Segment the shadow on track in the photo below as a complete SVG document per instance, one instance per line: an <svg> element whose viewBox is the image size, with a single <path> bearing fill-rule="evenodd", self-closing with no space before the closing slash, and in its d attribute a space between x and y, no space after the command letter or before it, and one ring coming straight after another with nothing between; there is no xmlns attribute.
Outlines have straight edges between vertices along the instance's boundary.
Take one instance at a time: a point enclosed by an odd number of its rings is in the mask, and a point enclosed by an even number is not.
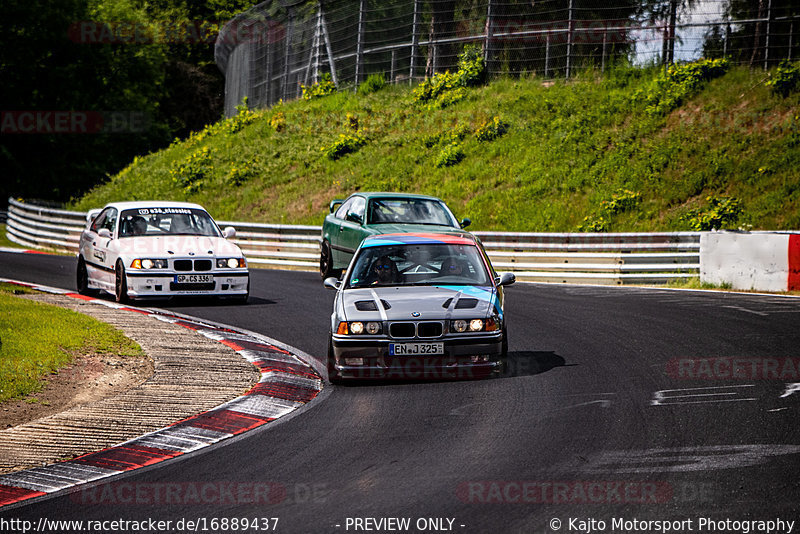
<svg viewBox="0 0 800 534"><path fill-rule="evenodd" d="M513 351L508 353L506 371L497 378L508 378L537 375L551 370L556 367L562 367L567 365L563 357L559 356L555 352L533 351Z"/></svg>

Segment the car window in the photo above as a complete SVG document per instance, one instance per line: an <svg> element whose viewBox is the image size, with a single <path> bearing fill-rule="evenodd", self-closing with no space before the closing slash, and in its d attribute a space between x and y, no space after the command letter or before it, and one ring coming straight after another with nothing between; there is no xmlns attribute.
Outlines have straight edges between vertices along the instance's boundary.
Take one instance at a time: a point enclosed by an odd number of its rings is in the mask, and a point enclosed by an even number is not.
<svg viewBox="0 0 800 534"><path fill-rule="evenodd" d="M359 220L363 221L365 212L366 200L362 197L355 197L350 207L347 212L347 215L351 217L354 216L359 218Z"/></svg>
<svg viewBox="0 0 800 534"><path fill-rule="evenodd" d="M386 198L371 199L369 210L369 224L406 223L436 225L459 227L458 223L443 203L439 201L430 199Z"/></svg>
<svg viewBox="0 0 800 534"><path fill-rule="evenodd" d="M106 217L103 223L102 227L108 229L111 233L113 235L115 231L116 227L117 217L118 213L116 208L110 208Z"/></svg>
<svg viewBox="0 0 800 534"><path fill-rule="evenodd" d="M103 226L105 219L109 212L111 208L107 208L99 213L92 222L90 227L91 231L97 233Z"/></svg>
<svg viewBox="0 0 800 534"><path fill-rule="evenodd" d="M425 285L491 285L491 280L480 252L474 245L458 244L420 244L416 245L399 245L366 247L361 249L357 255L347 284L348 288L380 286Z"/></svg>
<svg viewBox="0 0 800 534"><path fill-rule="evenodd" d="M194 208L154 208L147 208L124 210L121 215L120 237L182 235L191 235L217 237L221 235L216 225L209 214L203 210Z"/></svg>
<svg viewBox="0 0 800 534"><path fill-rule="evenodd" d="M349 209L355 198L356 197L352 197L348 199L339 207L334 216L339 219L345 219Z"/></svg>

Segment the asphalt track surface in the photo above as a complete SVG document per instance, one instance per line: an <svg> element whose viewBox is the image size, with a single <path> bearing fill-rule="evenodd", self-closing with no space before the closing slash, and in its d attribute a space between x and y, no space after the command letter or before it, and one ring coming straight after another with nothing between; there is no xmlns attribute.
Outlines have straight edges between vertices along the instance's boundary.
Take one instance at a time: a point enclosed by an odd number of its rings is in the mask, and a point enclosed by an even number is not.
<svg viewBox="0 0 800 534"><path fill-rule="evenodd" d="M507 289L506 307L510 336L510 368L507 376L485 380L375 383L353 386L327 386L331 393L302 414L173 462L169 461L70 495L61 495L0 512L0 520L19 520L172 521L169 531L190 531L181 520L205 520L206 532L233 532L232 523L209 523L213 520L279 518L275 532L591 532L658 532L666 529L664 522L637 529L632 520L676 521L669 528L682 532L745 532L734 523L710 525L701 521L794 521L794 531L800 528L800 429L800 378L795 365L800 359L800 298L649 289L517 284ZM324 289L317 274L253 269L250 301L245 307L192 301L155 305L260 332L323 359L333 293ZM0 253L0 276L74 289L74 258ZM394 531L395 523L372 523L364 519L408 518L410 528ZM249 491L266 483L279 490L267 499ZM107 531L131 531L131 525L106 523ZM779 367L777 376L753 361ZM198 488L228 488L198 496ZM788 526L779 524L773 532L788 532ZM680 368L677 359L695 359Z"/></svg>

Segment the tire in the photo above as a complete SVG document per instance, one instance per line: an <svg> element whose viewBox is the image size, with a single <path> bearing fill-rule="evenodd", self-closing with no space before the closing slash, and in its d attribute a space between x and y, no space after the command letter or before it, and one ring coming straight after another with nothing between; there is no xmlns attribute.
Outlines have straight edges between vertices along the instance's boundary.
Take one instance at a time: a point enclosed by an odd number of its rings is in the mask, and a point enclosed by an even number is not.
<svg viewBox="0 0 800 534"><path fill-rule="evenodd" d="M328 377L331 384L342 384L342 378L338 372L335 367L335 358L333 352L332 342L332 338L330 336L329 339L327 361Z"/></svg>
<svg viewBox="0 0 800 534"><path fill-rule="evenodd" d="M115 288L115 300L119 303L128 303L130 299L129 300L127 285L127 281L124 267L121 261L117 261L115 271L116 275Z"/></svg>
<svg viewBox="0 0 800 534"><path fill-rule="evenodd" d="M91 295L93 292L89 287L88 278L88 274L85 262L81 256L79 256L77 269L76 276L76 282L78 293L85 296Z"/></svg>
<svg viewBox="0 0 800 534"><path fill-rule="evenodd" d="M321 245L320 260L320 267L319 267L321 278L325 279L329 277L338 277L342 274L340 270L333 269L333 260L329 242L323 240Z"/></svg>

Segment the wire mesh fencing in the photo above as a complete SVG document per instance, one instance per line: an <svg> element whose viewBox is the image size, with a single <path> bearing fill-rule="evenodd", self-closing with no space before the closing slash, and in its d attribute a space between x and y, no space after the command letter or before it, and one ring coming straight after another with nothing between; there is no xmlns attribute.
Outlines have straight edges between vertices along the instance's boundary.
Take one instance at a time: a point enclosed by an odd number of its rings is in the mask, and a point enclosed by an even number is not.
<svg viewBox="0 0 800 534"><path fill-rule="evenodd" d="M458 54L468 45L481 49L489 76L515 76L570 77L587 68L603 70L622 61L637 65L666 64L700 58L728 57L734 62L765 69L784 59L796 59L800 48L800 8L794 0L342 0L272 0L257 5L228 22L221 31L215 45L215 61L226 77L225 113L230 117L246 97L249 107L263 107L302 96L302 89L328 75L338 88L359 86L369 75L379 74L392 83L411 82L457 68Z"/></svg>

